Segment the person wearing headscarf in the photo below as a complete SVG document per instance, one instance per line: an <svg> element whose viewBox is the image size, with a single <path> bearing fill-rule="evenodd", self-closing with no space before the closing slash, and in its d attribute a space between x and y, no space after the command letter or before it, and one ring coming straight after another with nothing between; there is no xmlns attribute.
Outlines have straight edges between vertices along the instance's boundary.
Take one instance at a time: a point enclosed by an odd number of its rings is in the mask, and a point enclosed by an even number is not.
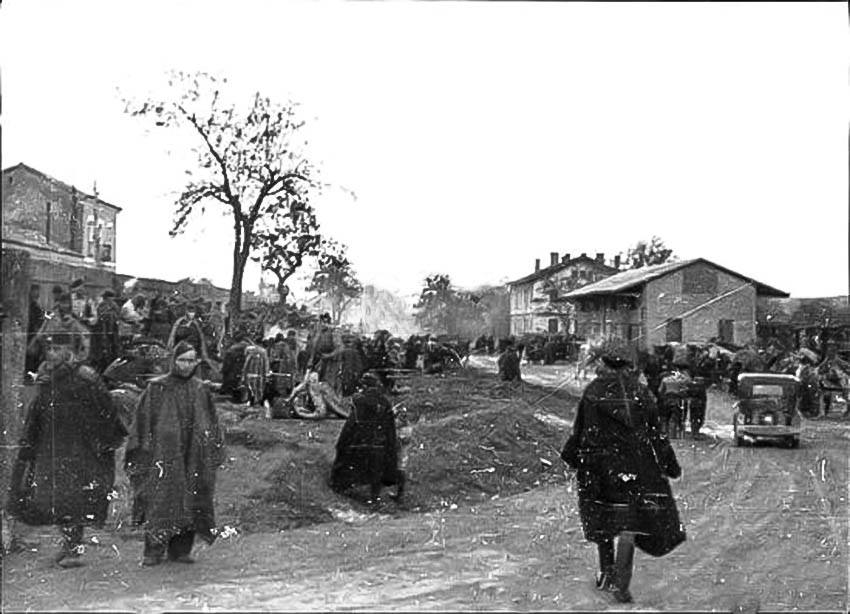
<svg viewBox="0 0 850 614"><path fill-rule="evenodd" d="M192 563L191 552L196 535L211 545L216 535L214 516L214 493L217 469L224 460L224 444L210 390L194 373L199 363L196 351L188 342L181 341L174 348L171 373L151 380L140 398L125 455L125 467L134 489L133 519L135 523L143 526L145 531L142 565L151 566L161 564L167 556L170 561Z"/></svg>
<svg viewBox="0 0 850 614"><path fill-rule="evenodd" d="M28 409L16 464L13 470L7 510L14 517L29 525L59 525L63 537L62 546L54 560L61 567L81 566L82 543L84 527L90 525L102 527L107 517L109 495L113 488L115 473L115 450L119 448L127 434L109 394L95 371L77 360L74 350L78 345L75 332L57 332L45 338L45 358L36 381L36 395Z"/></svg>
<svg viewBox="0 0 850 614"><path fill-rule="evenodd" d="M101 373L119 356L120 350L119 324L120 318L120 309L114 300L115 294L112 290L105 290L102 295L102 300L97 309L97 319L92 331L90 362Z"/></svg>
<svg viewBox="0 0 850 614"><path fill-rule="evenodd" d="M669 441L660 429L654 397L647 387L639 383L634 367L633 348L625 341L611 338L596 349L595 355L602 363L595 379L586 387L579 404L572 432L560 456L576 473L581 522L586 540L597 543L600 566L596 587L611 593L621 603L633 601L630 591L635 546L653 556L664 556L686 539L684 528L680 521L668 478L679 478L681 470Z"/></svg>
<svg viewBox="0 0 850 614"><path fill-rule="evenodd" d="M359 392L353 396L353 406L340 433L336 446L336 455L331 474L330 483L333 490L343 493L354 485L369 484L371 501L377 503L382 486L397 485L396 500L404 494L405 474L399 469L399 444L394 413L377 376L367 372L361 379Z"/></svg>

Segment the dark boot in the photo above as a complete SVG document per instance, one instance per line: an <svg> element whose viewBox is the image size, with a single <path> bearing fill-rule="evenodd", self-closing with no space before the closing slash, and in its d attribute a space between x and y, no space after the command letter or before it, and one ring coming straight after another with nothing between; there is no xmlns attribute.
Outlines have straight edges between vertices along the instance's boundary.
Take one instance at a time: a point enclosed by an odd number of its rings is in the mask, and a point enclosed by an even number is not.
<svg viewBox="0 0 850 614"><path fill-rule="evenodd" d="M619 536L615 563L614 582L615 587L614 594L615 599L621 603L632 603L632 598L629 588L633 571L634 549L634 534L630 533L624 533Z"/></svg>
<svg viewBox="0 0 850 614"><path fill-rule="evenodd" d="M168 560L171 561L190 564L195 562L191 555L195 535L194 531L185 531L171 538L167 548Z"/></svg>
<svg viewBox="0 0 850 614"><path fill-rule="evenodd" d="M81 558L82 551L83 525L67 524L60 527L60 531L62 535L62 544L59 551L54 560L57 565L63 568L70 568L82 566L84 563Z"/></svg>
<svg viewBox="0 0 850 614"><path fill-rule="evenodd" d="M613 586L614 564L614 545L613 540L607 540L597 543L599 558L599 563L600 571L596 578L596 588L600 590L609 590Z"/></svg>
<svg viewBox="0 0 850 614"><path fill-rule="evenodd" d="M164 560L169 540L168 536L160 536L146 531L144 539L144 545L142 566L155 566L161 564Z"/></svg>

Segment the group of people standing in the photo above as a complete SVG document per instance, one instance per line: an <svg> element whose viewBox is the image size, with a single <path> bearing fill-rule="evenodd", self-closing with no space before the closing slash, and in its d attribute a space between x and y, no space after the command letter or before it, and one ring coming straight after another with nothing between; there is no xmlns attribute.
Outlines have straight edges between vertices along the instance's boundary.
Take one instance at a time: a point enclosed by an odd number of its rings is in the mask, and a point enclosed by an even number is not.
<svg viewBox="0 0 850 614"><path fill-rule="evenodd" d="M170 371L150 381L130 415L122 415L95 369L86 364L85 331L66 323L64 327L40 336L44 358L37 368L35 397L28 408L6 505L7 513L28 525L58 525L63 538L61 547L54 560L62 568L82 565L84 527L105 525L115 480L115 452L125 445L124 467L133 489L133 520L146 531L142 563L149 566L168 560L191 564L191 549L196 536L211 543L216 537L213 506L216 470L224 459L224 442L209 388L196 374L200 358L194 346L182 340L173 347ZM60 318L67 302L62 296Z"/></svg>

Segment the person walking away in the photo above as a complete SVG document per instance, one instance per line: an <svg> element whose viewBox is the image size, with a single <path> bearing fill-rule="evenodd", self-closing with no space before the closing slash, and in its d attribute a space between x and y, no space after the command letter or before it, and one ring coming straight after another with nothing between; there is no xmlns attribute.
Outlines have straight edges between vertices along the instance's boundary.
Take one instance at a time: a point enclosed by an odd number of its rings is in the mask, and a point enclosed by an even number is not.
<svg viewBox="0 0 850 614"><path fill-rule="evenodd" d="M500 379L503 381L514 382L512 381L520 382L522 381L520 365L520 359L513 344L509 343L497 360L498 371Z"/></svg>
<svg viewBox="0 0 850 614"><path fill-rule="evenodd" d="M691 379L687 373L686 366L679 362L673 363L672 370L663 374L659 389L661 427L664 433L672 438L681 438L684 433L684 419L685 405L688 397L687 392Z"/></svg>
<svg viewBox="0 0 850 614"><path fill-rule="evenodd" d="M191 550L196 536L212 545L216 536L214 513L214 494L217 469L224 461L224 442L209 387L194 374L199 364L195 348L185 341L180 341L174 348L171 372L150 381L139 401L125 455L125 467L134 489L133 517L135 523L143 526L145 533L142 565L157 566L165 560L192 564Z"/></svg>
<svg viewBox="0 0 850 614"><path fill-rule="evenodd" d="M45 358L36 381L36 395L28 409L17 459L13 472L7 507L10 516L32 526L58 525L63 538L61 548L53 562L64 568L82 565L84 526L102 527L107 519L108 497L113 488L115 476L115 450L120 447L127 433L105 387L94 370L78 361L74 351L79 345L79 332L56 332L45 339Z"/></svg>
<svg viewBox="0 0 850 614"><path fill-rule="evenodd" d="M97 320L92 330L91 349L91 364L99 373L103 373L112 362L119 357L120 351L119 323L120 319L120 309L114 300L115 294L112 290L105 290L102 295L102 300L97 309Z"/></svg>
<svg viewBox="0 0 850 614"><path fill-rule="evenodd" d="M600 571L596 581L597 588L612 593L617 602L626 603L633 601L630 590L635 546L654 557L666 555L686 539L685 529L680 521L668 478L680 478L681 470L669 441L660 428L655 400L648 388L638 383L633 364L633 349L624 341L612 338L594 352L603 364L596 377L586 388L579 403L572 433L562 450L561 457L576 473L581 522L586 540L597 543Z"/></svg>
<svg viewBox="0 0 850 614"><path fill-rule="evenodd" d="M394 499L399 499L404 495L405 477L399 466L399 443L396 430L396 418L377 376L367 372L360 380L360 390L353 398L353 407L341 430L336 446L336 455L331 472L330 485L335 492L343 493L353 486L363 484L370 485L370 503L378 503L382 487L395 485L397 489Z"/></svg>
<svg viewBox="0 0 850 614"><path fill-rule="evenodd" d="M708 381L705 377L699 376L694 376L687 388L689 417L692 439L698 439L700 436L700 431L705 421L707 402L707 391Z"/></svg>

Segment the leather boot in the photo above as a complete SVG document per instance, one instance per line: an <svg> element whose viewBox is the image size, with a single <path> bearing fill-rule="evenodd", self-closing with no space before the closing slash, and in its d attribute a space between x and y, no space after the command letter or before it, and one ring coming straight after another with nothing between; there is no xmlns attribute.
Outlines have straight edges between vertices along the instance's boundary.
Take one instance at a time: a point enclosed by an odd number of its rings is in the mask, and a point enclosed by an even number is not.
<svg viewBox="0 0 850 614"><path fill-rule="evenodd" d="M614 586L615 584L614 596L617 601L621 603L632 603L632 598L629 588L633 571L634 549L634 534L629 533L625 533L620 535L618 540L616 558L614 568Z"/></svg>

